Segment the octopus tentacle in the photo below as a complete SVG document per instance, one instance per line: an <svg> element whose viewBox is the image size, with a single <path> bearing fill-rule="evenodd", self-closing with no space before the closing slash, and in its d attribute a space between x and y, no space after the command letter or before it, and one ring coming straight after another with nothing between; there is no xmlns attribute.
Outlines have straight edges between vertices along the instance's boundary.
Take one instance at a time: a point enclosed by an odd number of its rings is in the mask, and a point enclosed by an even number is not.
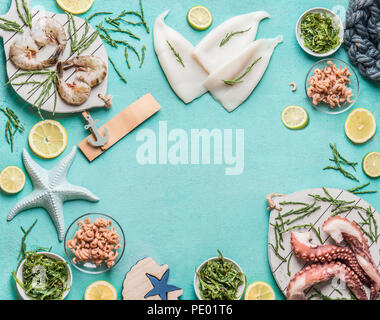
<svg viewBox="0 0 380 320"><path fill-rule="evenodd" d="M370 298L372 300L376 299L380 289L380 273L374 262L369 250L368 241L363 232L357 224L343 217L335 216L337 217L331 217L325 221L322 227L322 230L327 233L338 243L342 242L344 240L349 246L354 253L359 264L364 271L371 280L372 281Z"/></svg>
<svg viewBox="0 0 380 320"><path fill-rule="evenodd" d="M330 279L336 277L343 281L345 281L347 286L358 300L367 300L367 296L363 286L357 275L349 267L342 263L338 262L330 262L328 263L320 263L309 265L294 275L290 281L287 288L287 294L286 296L288 300L305 300L306 296L305 291L312 286L316 284Z"/></svg>
<svg viewBox="0 0 380 320"><path fill-rule="evenodd" d="M334 261L339 261L343 263L352 269L363 283L369 286L370 285L370 281L360 266L354 254L350 249L346 247L342 247L330 244L320 245L313 244L311 241L312 239L310 232L291 232L291 242L292 250L298 258L301 258L307 262L317 263L318 262L324 263Z"/></svg>

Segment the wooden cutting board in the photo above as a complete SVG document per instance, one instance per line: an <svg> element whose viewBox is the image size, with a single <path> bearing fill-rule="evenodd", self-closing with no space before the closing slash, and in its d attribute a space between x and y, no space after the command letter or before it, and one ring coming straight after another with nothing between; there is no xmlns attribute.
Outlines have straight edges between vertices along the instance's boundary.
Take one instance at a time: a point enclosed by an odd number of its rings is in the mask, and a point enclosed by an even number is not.
<svg viewBox="0 0 380 320"><path fill-rule="evenodd" d="M58 113L76 113L100 107L104 107L104 102L97 97L99 93L106 95L108 82L108 73L105 79L100 85L93 88L89 99L82 106L72 106L65 103L58 95L58 99L55 112ZM7 73L9 79L15 75L23 71L16 67L9 58L9 50L12 43L23 34L14 32L5 31L0 28L0 35L3 39L6 61ZM84 51L81 55L95 55L101 58L108 66L108 57L106 49L100 37L97 38L88 49ZM29 9L33 17L33 22L44 16L52 17L61 23L64 27L68 36L68 19L66 14L57 14L38 9ZM31 104L39 97L40 90L33 94L28 93L31 89L32 85L25 85L21 86L13 86L14 91L23 99ZM1 17L7 19L18 22L26 34L30 31L28 27L24 25L17 12L16 5L16 1L12 0L12 3L9 12ZM54 108L54 91L52 87L50 95L42 105L41 109L48 112L53 112ZM73 16L77 27L77 35L79 39L84 33L85 22L83 19ZM50 45L41 49L38 55L42 60L48 58L54 50L55 46ZM71 83L75 77L75 70L72 68L64 72L64 77L66 81ZM70 53L70 39L63 54L58 60L64 61L72 57ZM95 31L90 25L88 36L89 38ZM27 77L21 77L17 80L27 80ZM42 76L35 75L32 79L37 79ZM54 69L57 67L53 66L48 69ZM27 1L29 7L30 1Z"/></svg>
<svg viewBox="0 0 380 320"><path fill-rule="evenodd" d="M286 297L286 289L291 278L305 266L305 262L301 259L296 258L292 253L290 241L290 231L283 234L283 242L284 250L279 249L279 253L287 260L284 263L274 252L269 243L276 244L274 228L269 224L268 244L268 253L271 270L278 286ZM331 210L335 208L326 202L316 202L322 207L310 215L294 223L296 225L313 224L314 227L321 228L323 223L333 214ZM344 297L350 299L350 294L344 283L338 284L333 280L316 285L315 288L319 289L323 294L332 298L340 298ZM280 197L274 198L275 203L278 204L283 201L293 201L309 203L313 203L314 199L307 194L318 194L325 197L323 189L318 189L311 189L298 192ZM331 196L337 199L349 201L355 201L356 205L366 208L371 207L372 211L376 210L365 201L359 197L347 191L338 189L327 189ZM379 252L380 238L377 243L368 239L371 253L376 265L379 266L380 256ZM352 210L339 216L345 217L351 221L362 221L356 210ZM333 240L325 233L321 231L321 237L324 244L335 244ZM282 215L292 209L300 208L300 205L283 205ZM270 224L274 224L279 211L274 209L270 213ZM313 238L313 243L321 244L313 231L311 231ZM375 211L374 216L380 228L379 212ZM334 288L335 285L343 294L342 297ZM308 292L308 296L316 292L311 288ZM296 231L309 231L310 227L303 229L299 229ZM369 296L369 289L366 294Z"/></svg>

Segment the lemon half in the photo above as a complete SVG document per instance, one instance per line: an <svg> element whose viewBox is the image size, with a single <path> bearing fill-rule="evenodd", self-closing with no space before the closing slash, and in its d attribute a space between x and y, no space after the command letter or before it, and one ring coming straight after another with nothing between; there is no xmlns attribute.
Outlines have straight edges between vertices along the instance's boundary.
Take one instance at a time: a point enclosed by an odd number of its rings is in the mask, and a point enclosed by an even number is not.
<svg viewBox="0 0 380 320"><path fill-rule="evenodd" d="M187 16L187 20L191 27L195 29L200 31L205 30L211 26L212 22L212 15L210 11L206 7L199 5L192 7L188 12Z"/></svg>
<svg viewBox="0 0 380 320"><path fill-rule="evenodd" d="M264 282L260 281L258 281L248 286L247 290L246 290L244 299L247 300L275 300L275 294L273 288L268 284Z"/></svg>
<svg viewBox="0 0 380 320"><path fill-rule="evenodd" d="M96 281L87 287L84 298L86 300L116 300L117 298L117 292L114 286L113 286L109 283L105 281Z"/></svg>
<svg viewBox="0 0 380 320"><path fill-rule="evenodd" d="M94 0L56 0L58 5L64 10L73 14L81 14L86 12L90 9L94 2Z"/></svg>
<svg viewBox="0 0 380 320"><path fill-rule="evenodd" d="M11 194L15 194L19 192L24 188L26 179L24 173L19 167L15 166L7 166L0 174L0 188L5 192Z"/></svg>
<svg viewBox="0 0 380 320"><path fill-rule="evenodd" d="M62 125L58 122L53 120L46 120L37 123L30 131L28 139L29 145L33 152L39 156L46 159L54 158L61 154L65 149L67 145L67 135L66 131Z"/></svg>
<svg viewBox="0 0 380 320"><path fill-rule="evenodd" d="M376 120L373 114L368 110L363 108L359 108L352 111L347 117L345 124L345 132L348 138L354 143L359 144L364 143L371 139L374 135L376 131Z"/></svg>

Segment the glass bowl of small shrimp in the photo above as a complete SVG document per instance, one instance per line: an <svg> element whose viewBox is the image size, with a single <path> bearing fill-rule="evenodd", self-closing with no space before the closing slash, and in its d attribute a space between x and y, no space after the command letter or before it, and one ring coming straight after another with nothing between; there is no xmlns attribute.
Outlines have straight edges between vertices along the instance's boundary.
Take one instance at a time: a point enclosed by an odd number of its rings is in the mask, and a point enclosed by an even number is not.
<svg viewBox="0 0 380 320"><path fill-rule="evenodd" d="M97 213L89 213L81 216L72 222L66 232L64 240L64 247L67 258L75 268L85 273L92 274L98 274L106 272L115 267L122 258L125 250L125 237L123 229L117 221L109 215Z"/></svg>
<svg viewBox="0 0 380 320"><path fill-rule="evenodd" d="M317 62L311 67L306 76L305 83L305 91L308 99L313 107L322 112L329 114L339 114L348 110L353 106L359 95L359 80L357 74L350 64L336 58L326 58Z"/></svg>

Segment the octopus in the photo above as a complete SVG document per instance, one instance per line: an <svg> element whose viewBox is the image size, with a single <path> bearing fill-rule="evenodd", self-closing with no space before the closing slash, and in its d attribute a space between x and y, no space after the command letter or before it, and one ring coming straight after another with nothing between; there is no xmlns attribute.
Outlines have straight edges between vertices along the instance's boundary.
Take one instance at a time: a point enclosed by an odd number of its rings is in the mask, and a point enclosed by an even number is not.
<svg viewBox="0 0 380 320"><path fill-rule="evenodd" d="M298 258L305 260L306 262L317 263L322 263L335 261L339 261L343 263L356 273L360 280L366 285L370 285L369 279L360 266L354 254L350 248L330 244L318 245L311 243L311 232L291 232L291 244L292 250Z"/></svg>
<svg viewBox="0 0 380 320"><path fill-rule="evenodd" d="M337 216L335 217L331 217L327 220L326 220L322 226L322 230L330 235L335 242L340 243L344 240L354 253L359 264L371 281L370 299L372 300L376 299L380 289L380 273L374 262L369 250L368 242L363 232L357 224L345 218Z"/></svg>
<svg viewBox="0 0 380 320"><path fill-rule="evenodd" d="M336 277L345 282L347 286L358 300L367 300L367 296L364 288L359 278L353 270L344 264L339 262L330 262L328 263L318 263L310 265L301 270L293 276L289 283L286 296L288 300L305 300L306 296L305 291L312 286L319 283Z"/></svg>

